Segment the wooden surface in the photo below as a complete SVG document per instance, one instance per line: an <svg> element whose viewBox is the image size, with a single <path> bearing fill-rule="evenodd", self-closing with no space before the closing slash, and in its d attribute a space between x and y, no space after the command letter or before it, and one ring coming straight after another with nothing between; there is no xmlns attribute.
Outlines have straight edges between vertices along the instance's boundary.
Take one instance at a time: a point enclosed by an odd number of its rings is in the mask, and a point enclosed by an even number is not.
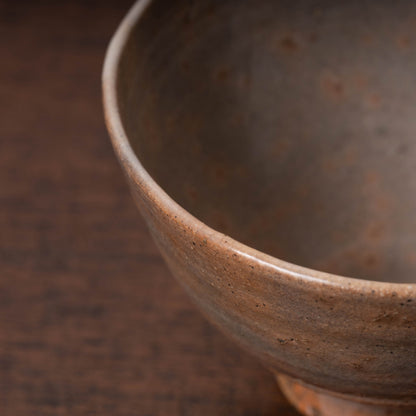
<svg viewBox="0 0 416 416"><path fill-rule="evenodd" d="M105 49L111 35L130 5L131 1L0 1L0 274L0 416L92 415L111 416L238 415L295 416L279 392L271 375L204 320L172 277L160 257L132 201L112 151L103 123L100 93L100 72Z"/></svg>

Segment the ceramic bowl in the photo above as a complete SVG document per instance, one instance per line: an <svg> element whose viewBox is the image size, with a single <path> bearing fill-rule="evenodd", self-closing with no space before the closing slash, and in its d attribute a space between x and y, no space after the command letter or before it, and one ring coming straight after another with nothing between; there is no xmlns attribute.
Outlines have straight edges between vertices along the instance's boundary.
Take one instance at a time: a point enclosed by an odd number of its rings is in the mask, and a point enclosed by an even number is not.
<svg viewBox="0 0 416 416"><path fill-rule="evenodd" d="M415 76L416 72L416 3L412 0L292 1L258 0L236 1L142 0L136 3L120 26L109 47L103 71L104 106L108 130L136 202L162 254L173 273L205 315L222 330L274 372L285 395L304 415L416 415L416 116Z"/></svg>

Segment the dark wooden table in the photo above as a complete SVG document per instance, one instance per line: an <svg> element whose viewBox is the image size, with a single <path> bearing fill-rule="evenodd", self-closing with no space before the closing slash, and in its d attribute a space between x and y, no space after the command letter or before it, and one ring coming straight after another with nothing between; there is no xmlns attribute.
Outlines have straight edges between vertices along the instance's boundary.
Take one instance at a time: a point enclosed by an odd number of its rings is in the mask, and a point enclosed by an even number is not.
<svg viewBox="0 0 416 416"><path fill-rule="evenodd" d="M132 201L112 151L103 123L100 87L100 73L107 42L132 1L33 1L0 1L0 348L0 416L95 415L105 416L150 415L266 415L295 416L278 390L271 375L204 320L172 277L162 261Z"/></svg>

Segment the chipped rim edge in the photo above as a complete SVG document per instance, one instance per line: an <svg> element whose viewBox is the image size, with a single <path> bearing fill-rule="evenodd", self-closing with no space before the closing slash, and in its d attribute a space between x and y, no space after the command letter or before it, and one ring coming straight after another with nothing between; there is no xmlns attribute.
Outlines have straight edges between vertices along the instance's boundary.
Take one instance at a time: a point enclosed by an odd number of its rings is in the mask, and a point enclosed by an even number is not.
<svg viewBox="0 0 416 416"><path fill-rule="evenodd" d="M184 226L188 226L197 234L204 235L211 243L221 248L231 249L235 253L257 265L268 268L273 272L288 279L300 280L319 285L327 285L355 293L374 293L379 296L387 296L395 292L396 296L403 297L416 296L416 283L400 283L373 281L358 278L346 277L320 271L288 262L262 252L221 233L207 225L187 211L171 198L156 182L145 169L137 157L130 144L121 120L117 96L117 83L118 69L122 54L132 31L152 0L138 0L131 8L118 27L109 44L104 61L102 76L102 85L103 103L106 125L109 132L114 149L121 163L140 189L158 205L173 218L176 216L182 220Z"/></svg>

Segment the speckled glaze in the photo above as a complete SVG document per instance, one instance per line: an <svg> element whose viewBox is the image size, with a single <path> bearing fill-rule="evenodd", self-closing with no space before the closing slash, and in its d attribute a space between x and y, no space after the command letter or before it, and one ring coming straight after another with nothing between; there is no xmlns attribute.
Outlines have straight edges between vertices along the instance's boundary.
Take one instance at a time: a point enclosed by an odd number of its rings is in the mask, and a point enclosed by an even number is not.
<svg viewBox="0 0 416 416"><path fill-rule="evenodd" d="M409 111L416 105L408 86L415 72L416 4L411 1L280 1L139 1L130 11L111 42L104 65L103 86L106 123L135 200L168 266L204 314L236 343L260 359L274 373L287 397L304 415L416 415L416 283L416 224L414 220L416 187L413 150L415 119Z"/></svg>

